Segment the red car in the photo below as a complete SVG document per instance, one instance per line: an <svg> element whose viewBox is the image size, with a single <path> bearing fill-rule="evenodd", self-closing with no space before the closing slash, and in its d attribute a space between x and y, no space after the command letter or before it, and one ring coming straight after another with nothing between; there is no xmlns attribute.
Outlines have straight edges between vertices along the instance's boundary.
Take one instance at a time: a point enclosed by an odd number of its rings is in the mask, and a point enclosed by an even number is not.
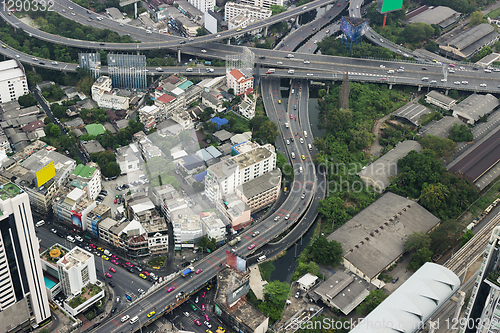
<svg viewBox="0 0 500 333"><path fill-rule="evenodd" d="M293 119L294 116L292 115L290 115L290 119Z"/></svg>
<svg viewBox="0 0 500 333"><path fill-rule="evenodd" d="M384 81L388 80L386 78L381 78L380 80Z"/></svg>
<svg viewBox="0 0 500 333"><path fill-rule="evenodd" d="M89 247L95 249L97 246L93 244L89 244Z"/></svg>
<svg viewBox="0 0 500 333"><path fill-rule="evenodd" d="M111 264L112 263L116 265L117 265L120 263L116 260L111 260Z"/></svg>
<svg viewBox="0 0 500 333"><path fill-rule="evenodd" d="M114 199L114 203L116 204L117 203L117 199Z"/></svg>
<svg viewBox="0 0 500 333"><path fill-rule="evenodd" d="M172 286L168 288L167 291L168 292L172 292L172 291L176 289L174 288L176 287Z"/></svg>
<svg viewBox="0 0 500 333"><path fill-rule="evenodd" d="M112 267L109 267L109 271L113 272L114 274L116 271L116 269Z"/></svg>
<svg viewBox="0 0 500 333"><path fill-rule="evenodd" d="M248 250L252 250L255 246L255 244L251 244L248 248Z"/></svg>
<svg viewBox="0 0 500 333"><path fill-rule="evenodd" d="M127 266L132 268L133 266L134 265L129 262L126 262L126 264Z"/></svg>
<svg viewBox="0 0 500 333"><path fill-rule="evenodd" d="M116 260L117 260L120 258L115 255L113 255L110 257Z"/></svg>
<svg viewBox="0 0 500 333"><path fill-rule="evenodd" d="M210 321L210 319L208 315L206 314L204 314L206 321Z"/></svg>
<svg viewBox="0 0 500 333"><path fill-rule="evenodd" d="M151 274L149 273L148 272L144 270L145 271L142 271L143 274L147 276L148 276Z"/></svg>
<svg viewBox="0 0 500 333"><path fill-rule="evenodd" d="M198 274L202 272L203 270L204 269L199 269L195 271L195 274Z"/></svg>
<svg viewBox="0 0 500 333"><path fill-rule="evenodd" d="M205 311L205 304L202 304L201 310L204 311Z"/></svg>
<svg viewBox="0 0 500 333"><path fill-rule="evenodd" d="M112 275L109 273L105 273L105 275L104 273L105 277L112 278Z"/></svg>
<svg viewBox="0 0 500 333"><path fill-rule="evenodd" d="M449 67L455 67L455 65L453 64L449 64Z"/></svg>
<svg viewBox="0 0 500 333"><path fill-rule="evenodd" d="M199 326L201 326L201 322L199 320L195 319L194 322L196 324Z"/></svg>
<svg viewBox="0 0 500 333"><path fill-rule="evenodd" d="M206 291L204 291L201 296L203 299L205 297L206 293Z"/></svg>

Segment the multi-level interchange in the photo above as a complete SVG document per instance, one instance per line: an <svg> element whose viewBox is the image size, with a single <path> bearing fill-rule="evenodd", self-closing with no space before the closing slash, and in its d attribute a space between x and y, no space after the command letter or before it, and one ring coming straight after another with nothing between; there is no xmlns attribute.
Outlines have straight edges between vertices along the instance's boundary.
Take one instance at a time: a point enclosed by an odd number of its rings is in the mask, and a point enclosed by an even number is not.
<svg viewBox="0 0 500 333"><path fill-rule="evenodd" d="M497 176L498 99L500 71L489 63L462 64L483 46L493 44L500 35L484 22L439 47L453 60L443 64L427 52L413 52L378 35L363 21L363 0L316 0L272 15L284 2L279 0L247 0L225 2L225 29L218 29L215 0L176 0L176 7L153 0L147 12L137 16L137 0L120 3L135 5L135 20L129 20L117 8L108 8L104 16L67 0L56 0L49 4L56 13L81 24L116 32L141 42L127 43L105 43L66 38L40 30L6 5L0 8L0 15L6 23L44 42L80 48L79 64L37 58L2 42L0 52L10 60L0 62L0 332L22 332L46 326L51 332L76 329L87 332L151 331L152 323L162 330L267 332L270 319L244 299L254 279L248 275L248 267L296 249L317 218L319 201L328 195L326 170L314 164L315 147L309 109L309 84L344 80L419 87L427 102L453 114L424 127L421 135L431 134L446 139L454 123L473 124L474 143L461 143L447 169L470 181L480 190L488 189ZM279 320L272 330L294 331L328 306L351 318L357 306L374 290L389 287L382 274L402 258L408 235L431 232L443 222L416 201L385 191L398 173L397 162L411 151L424 149L417 141L406 140L358 173L360 179L382 196L327 237L342 245L343 268L321 283L309 273L297 281L297 298L307 292L304 302L317 302L295 310L298 314ZM498 200L464 230L474 230L475 236L441 265L428 262L396 288L389 288L393 293L367 316L366 321L351 329L355 332L384 332L397 325L399 332L433 331L496 331L498 299ZM363 27L364 39L402 55L398 61L351 58L315 54L319 40L347 26ZM88 95L70 86L58 91L53 82L39 82L29 91L24 65L71 73L84 68L94 80ZM420 8L408 14L408 22L428 21L444 30L459 22L460 14L447 7ZM269 26L286 21L295 28L278 42L273 50L230 44L243 38L267 36ZM230 112L247 125L259 116L260 101L279 138L265 141L273 127L230 132L234 122L213 113ZM392 115L418 128L422 115L432 112L425 106L411 102ZM147 66L145 50L170 51L183 66ZM301 27L300 16L318 8L324 14ZM475 93L459 103L447 95L451 89ZM284 174L279 167L281 154L293 168L293 174ZM468 276L468 268L484 256L478 273ZM28 108L20 97L31 93L36 99ZM185 55L206 59L200 67ZM284 78L290 83L288 93L283 95ZM391 0L380 1L381 13ZM226 68L211 65L225 59ZM384 173L375 171L375 163L384 167ZM104 60L99 50L110 52ZM73 321L64 328L64 318Z"/></svg>

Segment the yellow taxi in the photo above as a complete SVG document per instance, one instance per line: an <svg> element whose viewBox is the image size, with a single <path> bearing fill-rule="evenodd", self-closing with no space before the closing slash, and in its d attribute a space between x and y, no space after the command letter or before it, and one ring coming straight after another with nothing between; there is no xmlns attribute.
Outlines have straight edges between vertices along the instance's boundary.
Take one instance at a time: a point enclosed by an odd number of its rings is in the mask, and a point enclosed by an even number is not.
<svg viewBox="0 0 500 333"><path fill-rule="evenodd" d="M205 289L210 290L212 286L210 285Z"/></svg>
<svg viewBox="0 0 500 333"><path fill-rule="evenodd" d="M97 247L97 250L102 251L104 250L100 247Z"/></svg>
<svg viewBox="0 0 500 333"><path fill-rule="evenodd" d="M151 311L147 316L149 318L150 318L155 315L155 311Z"/></svg>
<svg viewBox="0 0 500 333"><path fill-rule="evenodd" d="M107 261L109 260L109 257L105 256L107 255L102 255L101 258Z"/></svg>
<svg viewBox="0 0 500 333"><path fill-rule="evenodd" d="M305 160L305 155L302 155L302 160Z"/></svg>
<svg viewBox="0 0 500 333"><path fill-rule="evenodd" d="M225 333L225 329L224 329L220 326L219 325L218 330L221 331L223 333Z"/></svg>
<svg viewBox="0 0 500 333"><path fill-rule="evenodd" d="M13 14L10 12L8 12L8 15L11 16Z"/></svg>
<svg viewBox="0 0 500 333"><path fill-rule="evenodd" d="M6 45L2 44L2 48L6 48Z"/></svg>
<svg viewBox="0 0 500 333"><path fill-rule="evenodd" d="M142 274L139 274L140 277L144 279L148 278L145 276L147 275L145 275L141 273Z"/></svg>
<svg viewBox="0 0 500 333"><path fill-rule="evenodd" d="M239 28L236 30L238 32L242 30L243 29Z"/></svg>
<svg viewBox="0 0 500 333"><path fill-rule="evenodd" d="M207 328L206 333L212 333L212 331L208 329Z"/></svg>
<svg viewBox="0 0 500 333"><path fill-rule="evenodd" d="M278 103L281 104L281 100L278 100Z"/></svg>

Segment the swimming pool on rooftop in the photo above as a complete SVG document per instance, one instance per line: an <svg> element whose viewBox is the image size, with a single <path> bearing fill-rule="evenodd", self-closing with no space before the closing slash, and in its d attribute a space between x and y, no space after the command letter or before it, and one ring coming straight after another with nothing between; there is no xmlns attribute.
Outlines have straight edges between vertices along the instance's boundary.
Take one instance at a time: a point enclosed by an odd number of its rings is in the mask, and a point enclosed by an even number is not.
<svg viewBox="0 0 500 333"><path fill-rule="evenodd" d="M53 288L56 284L57 283L44 276L44 281L46 286L49 290Z"/></svg>

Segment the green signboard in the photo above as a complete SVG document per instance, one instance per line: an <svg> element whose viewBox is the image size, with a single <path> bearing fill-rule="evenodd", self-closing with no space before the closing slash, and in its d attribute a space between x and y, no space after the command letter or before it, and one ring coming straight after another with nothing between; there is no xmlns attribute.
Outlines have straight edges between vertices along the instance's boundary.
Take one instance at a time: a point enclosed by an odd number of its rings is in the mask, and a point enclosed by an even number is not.
<svg viewBox="0 0 500 333"><path fill-rule="evenodd" d="M377 9L381 14L383 14L401 9L403 5L403 0L378 0L378 4Z"/></svg>

